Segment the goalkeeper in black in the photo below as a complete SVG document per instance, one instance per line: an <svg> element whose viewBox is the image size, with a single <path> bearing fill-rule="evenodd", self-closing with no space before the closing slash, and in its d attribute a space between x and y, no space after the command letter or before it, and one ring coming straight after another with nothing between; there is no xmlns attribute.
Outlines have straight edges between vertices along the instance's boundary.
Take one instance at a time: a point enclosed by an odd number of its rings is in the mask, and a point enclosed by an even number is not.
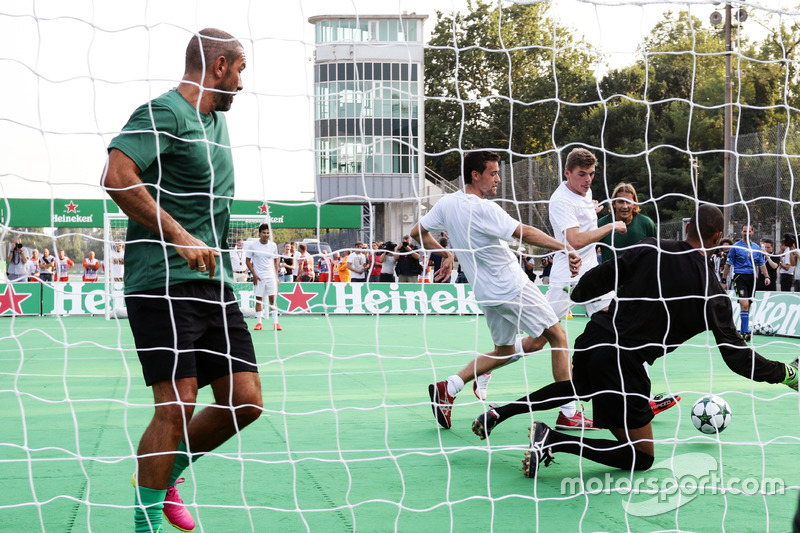
<svg viewBox="0 0 800 533"><path fill-rule="evenodd" d="M616 440L587 438L560 433L537 421L531 427L531 447L523 460L523 471L527 477L534 477L541 462L548 466L556 452L575 454L605 465L628 470L647 470L655 461L651 421L654 415L649 403L650 381L642 362L651 363L674 350L689 339L707 330L712 332L724 361L731 370L754 381L785 384L798 390L797 360L790 364L769 360L754 352L740 337L732 319L732 307L705 254L714 248L722 235L723 215L716 206L702 205L689 221L686 241L645 239L621 256L618 262L605 262L586 273L571 294L575 302L589 301L619 287L617 298L606 311L595 313L575 343L572 380L552 383L510 404L487 411L474 421L472 430L483 440L497 424L514 415L556 408L572 397L593 402L595 423L600 427L609 428Z"/></svg>

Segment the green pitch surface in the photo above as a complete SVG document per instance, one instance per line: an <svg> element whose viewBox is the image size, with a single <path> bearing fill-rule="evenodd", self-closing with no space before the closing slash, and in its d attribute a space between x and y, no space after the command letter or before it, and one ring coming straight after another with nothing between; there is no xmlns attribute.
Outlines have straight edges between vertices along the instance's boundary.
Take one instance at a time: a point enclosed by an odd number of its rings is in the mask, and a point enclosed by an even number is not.
<svg viewBox="0 0 800 533"><path fill-rule="evenodd" d="M788 531L797 506L800 481L800 418L797 394L782 386L752 383L728 371L710 338L702 335L650 368L654 392L670 390L684 396L678 406L655 417L656 465L651 471L629 474L563 454L534 481L523 477L520 470L530 419L524 415L498 426L488 443L471 434L471 422L487 408L467 388L457 397L451 430L440 430L433 418L426 389L429 383L453 373L492 344L482 317L407 317L287 316L282 319L283 332L254 332L263 386L265 414L239 436L194 464L179 491L199 523L197 531L417 532L422 531ZM127 322L88 318L1 318L0 324L0 531L130 531L134 493L130 483L137 441L152 413L152 397L142 381ZM495 372L489 401L505 403L552 381L547 351ZM710 392L723 396L733 408L732 424L720 437L701 435L690 423L689 410L696 399ZM797 340L755 337L754 342L764 356L788 362L798 354ZM585 318L566 321L572 339L584 328ZM554 424L556 411L536 413L536 418ZM596 431L590 437L612 438L608 431ZM199 402L210 403L210 392L203 390Z"/></svg>

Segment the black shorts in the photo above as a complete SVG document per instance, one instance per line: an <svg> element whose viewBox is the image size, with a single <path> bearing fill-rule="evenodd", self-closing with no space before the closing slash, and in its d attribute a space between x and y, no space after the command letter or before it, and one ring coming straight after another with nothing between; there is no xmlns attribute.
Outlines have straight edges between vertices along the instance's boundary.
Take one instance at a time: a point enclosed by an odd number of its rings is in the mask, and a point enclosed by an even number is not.
<svg viewBox="0 0 800 533"><path fill-rule="evenodd" d="M754 295L755 276L752 274L734 274L733 279L734 290L740 299L749 299Z"/></svg>
<svg viewBox="0 0 800 533"><path fill-rule="evenodd" d="M649 403L651 388L651 383L642 361L632 350L618 347L598 328L593 328L590 322L586 331L576 339L573 360L573 382L580 398L593 402L593 419L596 427L637 429L646 425L653 419L654 415Z"/></svg>
<svg viewBox="0 0 800 533"><path fill-rule="evenodd" d="M239 372L257 372L255 353L251 337L232 290L226 288L221 292L220 286L213 283L192 282L170 286L168 297L164 288L126 295L125 299L131 328L143 371L145 382L149 386L161 381L192 377L197 377L198 387L203 387L218 378Z"/></svg>

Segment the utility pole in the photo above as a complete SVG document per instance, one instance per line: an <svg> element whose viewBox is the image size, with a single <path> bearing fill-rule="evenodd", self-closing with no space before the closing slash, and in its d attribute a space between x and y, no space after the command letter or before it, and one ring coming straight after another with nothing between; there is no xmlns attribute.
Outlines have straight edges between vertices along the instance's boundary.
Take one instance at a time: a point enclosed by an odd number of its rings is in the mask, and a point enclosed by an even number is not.
<svg viewBox="0 0 800 533"><path fill-rule="evenodd" d="M724 191L723 198L724 206L723 210L725 234L728 235L732 234L731 221L731 164L732 142L732 7L728 1L725 5L725 20L724 24L725 44L725 81L724 136L724 178L723 183Z"/></svg>

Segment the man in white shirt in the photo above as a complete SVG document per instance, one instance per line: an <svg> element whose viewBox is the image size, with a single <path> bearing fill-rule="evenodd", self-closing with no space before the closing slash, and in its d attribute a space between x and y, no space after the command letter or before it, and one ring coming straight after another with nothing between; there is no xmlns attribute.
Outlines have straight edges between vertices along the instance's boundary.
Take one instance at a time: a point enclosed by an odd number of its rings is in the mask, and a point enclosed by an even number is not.
<svg viewBox="0 0 800 533"><path fill-rule="evenodd" d="M264 223L259 226L259 239L255 241L249 241L246 253L246 265L252 275L254 286L254 294L256 298L256 313L257 323L253 329L262 331L262 323L263 309L262 304L264 296L268 296L271 317L274 325L274 329L278 331L282 330L278 321L277 310L275 303L275 296L277 292L277 277L279 256L276 244L270 240L270 229L268 223Z"/></svg>
<svg viewBox="0 0 800 533"><path fill-rule="evenodd" d="M234 283L247 283L247 274L248 268L246 262L246 252L244 249L244 241L241 239L237 239L235 247L231 252L231 262L233 273Z"/></svg>
<svg viewBox="0 0 800 533"><path fill-rule="evenodd" d="M367 254L363 251L367 248L366 244L359 241L354 244L355 250L347 257L347 267L351 272L351 282L366 282L367 276L366 268L367 266Z"/></svg>
<svg viewBox="0 0 800 533"><path fill-rule="evenodd" d="M124 245L118 242L115 246L115 250L111 252L111 276L113 281L118 282L122 282L124 278Z"/></svg>
<svg viewBox="0 0 800 533"><path fill-rule="evenodd" d="M564 174L566 178L551 196L549 203L549 217L556 239L573 247L581 255L582 263L577 276L571 271L566 257L562 254L555 254L546 298L559 320L567 316L574 304L570 299L569 293L583 274L597 265L596 243L611 232L624 233L628 230L624 221L618 220L597 228L597 206L592 197L591 184L595 175L596 157L586 149L578 148L571 151L567 158ZM555 425L556 429L595 429L593 422L578 411L575 401L570 401L562 407ZM547 341L544 337L531 336L515 340L515 353L531 353L542 349ZM553 363L553 374L556 381L569 380L571 375L571 362L568 357ZM592 302L583 304L589 316L608 307L615 293L611 292ZM480 376L477 382L476 395L485 395L488 377Z"/></svg>
<svg viewBox="0 0 800 533"><path fill-rule="evenodd" d="M429 386L433 411L440 425L446 429L451 426L451 410L456 395L468 381L506 363L514 353L514 339L519 328L536 337L543 335L552 345L554 360L569 359L566 334L545 298L520 268L516 258L507 245L512 236L526 243L555 250L569 251L568 268L577 274L580 267L580 257L572 248L537 229L520 223L511 217L496 203L485 198L496 193L500 158L495 152L481 151L468 153L464 159L464 190L446 195L436 203L411 231L411 236L425 248L445 256L436 279L446 279L452 268L452 255L437 242L432 232L447 231L451 249L458 255L462 269L472 286L476 301L481 305L495 345L496 356L480 355L458 373Z"/></svg>

